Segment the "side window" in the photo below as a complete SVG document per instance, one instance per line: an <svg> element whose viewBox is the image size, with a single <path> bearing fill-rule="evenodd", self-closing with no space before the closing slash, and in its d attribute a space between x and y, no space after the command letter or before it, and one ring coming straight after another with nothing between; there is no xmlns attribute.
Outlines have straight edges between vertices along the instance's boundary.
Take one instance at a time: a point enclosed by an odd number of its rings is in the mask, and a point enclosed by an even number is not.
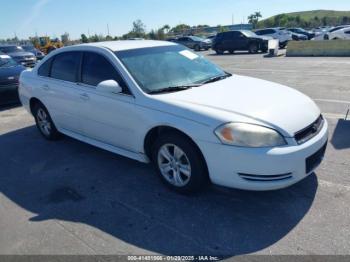
<svg viewBox="0 0 350 262"><path fill-rule="evenodd" d="M53 58L51 58L48 60L43 64L42 64L38 70L38 75L40 76L49 77L50 75L50 71Z"/></svg>
<svg viewBox="0 0 350 262"><path fill-rule="evenodd" d="M234 33L236 32L227 32L223 35L225 35L225 38L224 36L225 40L229 40L235 38Z"/></svg>
<svg viewBox="0 0 350 262"><path fill-rule="evenodd" d="M345 34L350 34L350 30L348 31L346 31Z"/></svg>
<svg viewBox="0 0 350 262"><path fill-rule="evenodd" d="M235 31L236 32L231 32L231 38L237 40L239 37L239 33Z"/></svg>
<svg viewBox="0 0 350 262"><path fill-rule="evenodd" d="M264 35L266 30L259 30L261 31L256 31L256 34L259 35Z"/></svg>
<svg viewBox="0 0 350 262"><path fill-rule="evenodd" d="M79 52L67 52L56 55L52 63L51 72L51 77L57 79L73 82L77 82L77 74L80 63L81 53Z"/></svg>
<svg viewBox="0 0 350 262"><path fill-rule="evenodd" d="M110 80L114 80L118 82L120 86L124 89L124 92L129 93L126 90L126 86L124 82L119 74L111 63L103 56L96 53L90 52L85 52L83 58L82 68L81 74L82 72L81 79L82 83L87 84L92 86L96 86L103 81Z"/></svg>

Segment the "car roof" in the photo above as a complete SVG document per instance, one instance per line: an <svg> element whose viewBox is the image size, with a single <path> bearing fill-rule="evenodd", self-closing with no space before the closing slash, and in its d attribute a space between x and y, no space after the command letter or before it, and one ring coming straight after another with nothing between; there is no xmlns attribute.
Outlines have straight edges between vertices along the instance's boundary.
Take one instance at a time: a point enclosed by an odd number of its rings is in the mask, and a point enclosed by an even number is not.
<svg viewBox="0 0 350 262"><path fill-rule="evenodd" d="M107 48L113 51L119 51L135 49L146 48L155 47L176 45L177 44L171 42L165 41L145 40L121 40L117 41L112 41L100 42L77 45L78 46L89 46L102 47Z"/></svg>

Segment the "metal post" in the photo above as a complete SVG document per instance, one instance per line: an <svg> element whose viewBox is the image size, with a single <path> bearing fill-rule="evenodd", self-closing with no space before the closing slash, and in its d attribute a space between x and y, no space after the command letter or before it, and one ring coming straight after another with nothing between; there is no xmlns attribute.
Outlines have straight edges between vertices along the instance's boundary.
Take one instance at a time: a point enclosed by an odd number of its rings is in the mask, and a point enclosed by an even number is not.
<svg viewBox="0 0 350 262"><path fill-rule="evenodd" d="M345 120L347 120L350 110L350 109L348 109L346 115Z"/></svg>

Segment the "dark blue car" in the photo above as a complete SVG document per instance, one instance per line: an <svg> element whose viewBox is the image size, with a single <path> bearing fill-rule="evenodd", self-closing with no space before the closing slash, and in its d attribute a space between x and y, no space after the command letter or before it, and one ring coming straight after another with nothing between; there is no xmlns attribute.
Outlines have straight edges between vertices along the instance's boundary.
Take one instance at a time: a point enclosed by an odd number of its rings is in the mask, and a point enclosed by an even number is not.
<svg viewBox="0 0 350 262"><path fill-rule="evenodd" d="M0 105L15 103L19 103L18 94L18 80L21 72L26 69L24 66L20 65L9 56L5 54L0 52Z"/></svg>

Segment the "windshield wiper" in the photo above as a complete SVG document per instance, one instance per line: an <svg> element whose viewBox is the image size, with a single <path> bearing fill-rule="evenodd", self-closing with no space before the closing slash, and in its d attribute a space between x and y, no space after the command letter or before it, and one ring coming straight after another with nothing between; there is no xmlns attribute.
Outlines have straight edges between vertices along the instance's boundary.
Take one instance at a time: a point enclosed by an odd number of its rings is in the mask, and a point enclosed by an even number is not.
<svg viewBox="0 0 350 262"><path fill-rule="evenodd" d="M206 84L216 82L227 78L232 76L232 74L228 73L227 73L224 75L212 77L208 79L201 83L202 84Z"/></svg>
<svg viewBox="0 0 350 262"><path fill-rule="evenodd" d="M201 86L196 84L197 85L192 84L194 85L186 85L176 86L172 86L155 90L148 92L148 94L156 94L165 93L181 91L189 89L193 87L197 87Z"/></svg>

